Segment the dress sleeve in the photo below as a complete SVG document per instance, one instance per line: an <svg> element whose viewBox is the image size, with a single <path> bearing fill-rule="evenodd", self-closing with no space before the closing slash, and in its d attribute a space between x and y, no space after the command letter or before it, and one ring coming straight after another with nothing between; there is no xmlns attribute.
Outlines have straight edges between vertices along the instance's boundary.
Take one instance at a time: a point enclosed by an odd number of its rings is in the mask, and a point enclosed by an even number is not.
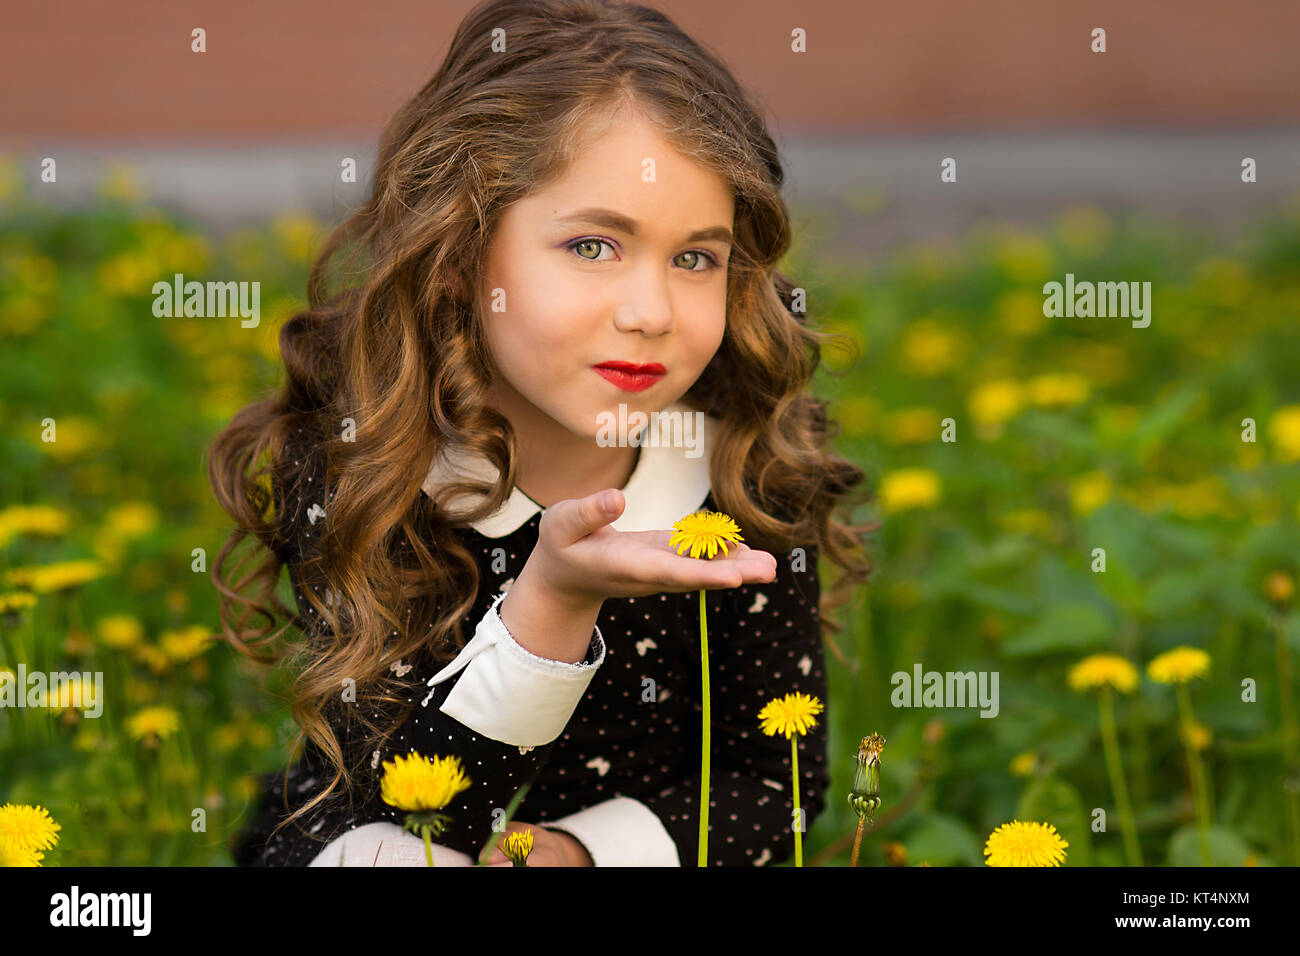
<svg viewBox="0 0 1300 956"><path fill-rule="evenodd" d="M382 749L373 752L370 766L378 778L382 764L414 750L427 757L457 755L471 784L442 811L451 821L436 841L474 857L490 837L518 789L536 778L605 657L605 641L596 627L584 661L576 664L537 657L517 643L505 627L498 613L502 592L479 621L474 636L451 662L439 663L423 653L416 659L423 672L414 675L427 690L417 688L410 716ZM277 500L282 506L280 553L286 560L299 613L296 623L305 633L328 636L329 630L304 595L303 587L310 586L320 594L320 587L301 580L301 565L324 526L333 503L333 492L325 488L323 469L312 466L297 487L279 491ZM402 822L406 813L376 800L372 807L377 818ZM290 445L291 462L307 467L300 448Z"/></svg>
<svg viewBox="0 0 1300 956"><path fill-rule="evenodd" d="M776 581L707 594L710 655L711 749L708 863L715 866L768 865L793 857L793 804L791 792L791 743L782 735L766 736L757 715L769 700L797 691L827 701L824 655L818 606L820 594L815 546L779 555ZM696 770L655 794L612 799L551 823L583 841L597 865L623 865L629 859L660 865L695 866L698 858L700 779L699 769L700 739L697 732L687 749ZM800 802L805 834L825 807L830 780L826 756L826 711L799 741ZM638 846L628 845L621 827L641 835ZM670 860L661 829L676 849L676 861ZM698 619L692 641L698 652Z"/></svg>

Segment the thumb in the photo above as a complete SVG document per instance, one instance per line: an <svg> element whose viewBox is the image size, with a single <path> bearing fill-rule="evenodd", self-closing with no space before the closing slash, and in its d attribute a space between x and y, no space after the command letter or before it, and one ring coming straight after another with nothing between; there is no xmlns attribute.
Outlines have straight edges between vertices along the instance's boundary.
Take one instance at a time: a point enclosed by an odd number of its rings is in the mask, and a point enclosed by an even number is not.
<svg viewBox="0 0 1300 956"><path fill-rule="evenodd" d="M611 523L622 513L625 505L623 494L616 489L606 489L579 500L566 516L565 530L567 539L575 541L590 534Z"/></svg>

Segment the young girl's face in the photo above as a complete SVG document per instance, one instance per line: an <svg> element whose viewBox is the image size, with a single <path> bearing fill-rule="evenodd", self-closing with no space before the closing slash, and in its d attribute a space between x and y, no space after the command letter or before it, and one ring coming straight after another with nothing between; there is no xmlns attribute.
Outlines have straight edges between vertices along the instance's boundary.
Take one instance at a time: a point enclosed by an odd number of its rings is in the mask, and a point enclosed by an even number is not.
<svg viewBox="0 0 1300 956"><path fill-rule="evenodd" d="M484 319L488 341L501 375L492 385L496 407L521 431L536 440L550 437L572 445L571 435L595 443L603 412L658 412L678 399L693 385L722 342L726 319L727 269L734 216L734 195L721 177L673 149L645 119L624 114L577 156L562 177L507 208L489 247L483 271ZM643 390L627 391L594 370L599 363L661 364L664 374Z"/></svg>

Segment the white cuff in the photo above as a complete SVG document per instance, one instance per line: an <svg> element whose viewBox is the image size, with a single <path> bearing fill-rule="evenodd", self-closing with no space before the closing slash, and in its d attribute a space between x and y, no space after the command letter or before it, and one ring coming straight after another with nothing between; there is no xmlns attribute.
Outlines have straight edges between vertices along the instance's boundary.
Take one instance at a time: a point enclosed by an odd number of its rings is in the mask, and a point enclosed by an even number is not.
<svg viewBox="0 0 1300 956"><path fill-rule="evenodd" d="M501 593L480 622L474 636L454 659L426 682L431 688L464 669L464 673L439 709L481 735L526 749L547 744L559 738L605 656L605 644L597 626L594 633L595 660L576 664L539 657L519 645L505 627L497 608L506 595ZM422 702L425 707L433 695L432 689Z"/></svg>
<svg viewBox="0 0 1300 956"><path fill-rule="evenodd" d="M571 834L586 847L596 866L643 866L676 867L681 865L675 843L657 815L643 803L631 797L621 796L607 800L565 817L539 824L539 826L561 830Z"/></svg>

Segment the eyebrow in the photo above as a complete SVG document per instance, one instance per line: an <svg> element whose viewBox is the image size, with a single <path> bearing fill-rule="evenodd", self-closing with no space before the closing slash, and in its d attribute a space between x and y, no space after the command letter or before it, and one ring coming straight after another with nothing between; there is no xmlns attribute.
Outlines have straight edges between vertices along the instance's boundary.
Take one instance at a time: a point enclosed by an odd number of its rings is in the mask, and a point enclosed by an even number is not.
<svg viewBox="0 0 1300 956"><path fill-rule="evenodd" d="M630 235L636 236L638 224L631 218L612 210L601 208L586 208L562 217L558 217L556 221L563 223L586 222L624 232ZM709 240L715 240L734 245L734 237L730 229L723 226L713 226L692 232L684 241L691 242Z"/></svg>

